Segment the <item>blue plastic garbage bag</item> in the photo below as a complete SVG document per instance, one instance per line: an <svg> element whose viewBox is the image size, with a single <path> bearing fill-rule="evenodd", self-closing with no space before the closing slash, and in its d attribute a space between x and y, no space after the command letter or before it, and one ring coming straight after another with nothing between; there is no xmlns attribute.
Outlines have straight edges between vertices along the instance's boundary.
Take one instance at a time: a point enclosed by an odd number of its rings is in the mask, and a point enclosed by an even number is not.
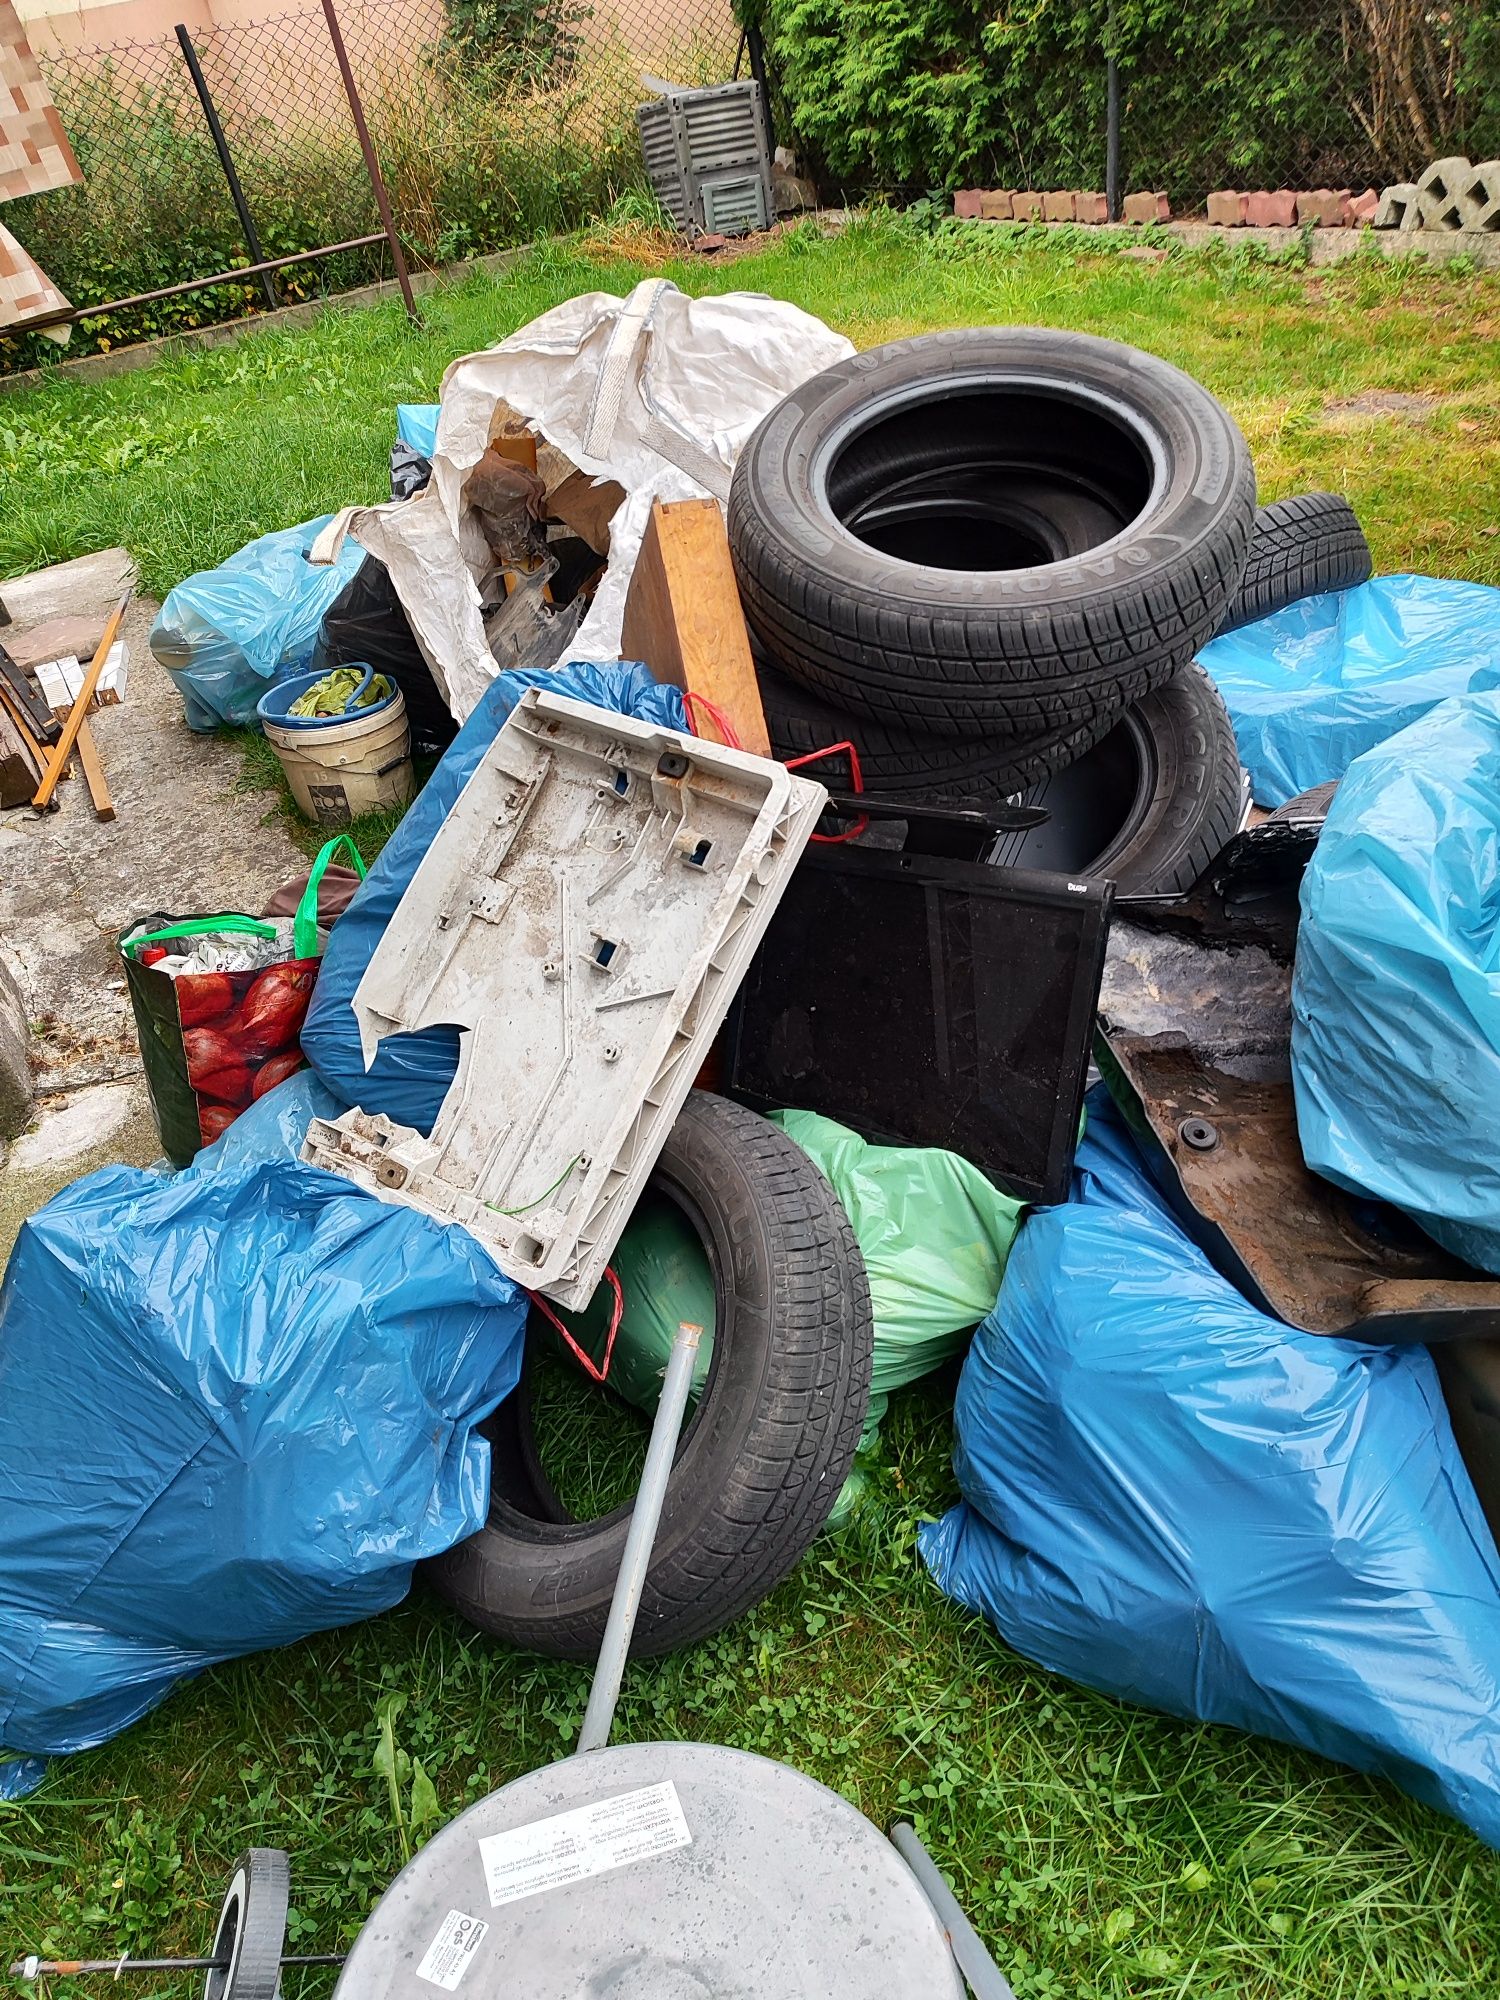
<svg viewBox="0 0 1500 2000"><path fill-rule="evenodd" d="M1293 991L1292 1059L1299 1134L1308 1166L1346 1189L1380 1197L1405 1211L1446 1249L1500 1275L1500 693L1449 701L1353 765L1338 791L1303 880Z"/></svg>
<svg viewBox="0 0 1500 2000"><path fill-rule="evenodd" d="M425 405L402 403L397 405L397 419L396 432L397 440L430 459L435 448L437 425L440 409L438 404Z"/></svg>
<svg viewBox="0 0 1500 2000"><path fill-rule="evenodd" d="M1429 1353L1296 1333L1252 1308L1211 1266L1173 1219L1114 1113L1092 1109L1071 1204L1035 1214L1020 1232L995 1311L977 1333L958 1388L956 1470L965 1502L923 1533L922 1553L942 1589L990 1619L1018 1652L1091 1687L1185 1717L1232 1724L1383 1775L1500 1846L1500 1563L1455 1444Z"/></svg>
<svg viewBox="0 0 1500 2000"><path fill-rule="evenodd" d="M680 689L657 683L641 663L571 663L559 669L524 669L501 674L481 699L332 931L301 1039L302 1049L325 1083L344 1100L426 1133L431 1129L458 1066L458 1029L442 1027L386 1037L367 1073L351 999L394 911L444 819L522 694L532 686L680 731L687 727Z"/></svg>
<svg viewBox="0 0 1500 2000"><path fill-rule="evenodd" d="M1273 809L1314 785L1341 778L1352 761L1451 696L1500 688L1500 589L1413 574L1376 578L1347 591L1320 594L1212 641L1198 656L1224 695L1256 802Z"/></svg>
<svg viewBox="0 0 1500 2000"><path fill-rule="evenodd" d="M150 648L182 694L189 728L207 732L225 723L257 726L256 703L270 684L312 669L321 620L363 562L366 552L348 537L334 563L312 565L305 555L331 515L262 536L212 570L195 574L171 590L152 624Z"/></svg>
<svg viewBox="0 0 1500 2000"><path fill-rule="evenodd" d="M37 1757L96 1745L162 1701L178 1681L215 1662L384 1611L407 1593L413 1563L448 1548L482 1524L488 1504L488 1445L473 1429L518 1380L525 1301L470 1236L294 1160L310 1112L337 1108L315 1079L301 1074L264 1098L180 1176L112 1167L83 1178L23 1225L0 1294L0 1746Z"/></svg>

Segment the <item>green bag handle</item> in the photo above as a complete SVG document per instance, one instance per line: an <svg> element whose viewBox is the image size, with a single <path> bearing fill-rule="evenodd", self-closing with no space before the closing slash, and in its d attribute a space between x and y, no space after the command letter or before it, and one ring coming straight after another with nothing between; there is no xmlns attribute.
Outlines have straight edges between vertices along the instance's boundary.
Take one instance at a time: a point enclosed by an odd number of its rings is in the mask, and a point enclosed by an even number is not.
<svg viewBox="0 0 1500 2000"><path fill-rule="evenodd" d="M319 956L318 935L318 898L324 875L341 848L346 849L353 866L362 881L368 870L357 847L347 834L339 834L328 841L316 857L310 870L307 886L299 902L294 919L294 955L301 960Z"/></svg>
<svg viewBox="0 0 1500 2000"><path fill-rule="evenodd" d="M234 913L227 913L216 916L186 920L129 940L127 949L136 957L141 947L154 943L207 934L225 932L240 933L269 938L276 936L275 924Z"/></svg>

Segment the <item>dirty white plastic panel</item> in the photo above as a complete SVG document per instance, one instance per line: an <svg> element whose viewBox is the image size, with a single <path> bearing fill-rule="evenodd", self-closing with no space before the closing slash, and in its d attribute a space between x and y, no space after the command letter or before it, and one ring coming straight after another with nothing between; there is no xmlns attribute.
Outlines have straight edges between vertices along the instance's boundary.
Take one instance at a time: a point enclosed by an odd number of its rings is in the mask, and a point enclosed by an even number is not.
<svg viewBox="0 0 1500 2000"><path fill-rule="evenodd" d="M826 800L824 789L777 763L532 689L504 725L422 860L353 998L367 1065L384 1036L450 1022L464 1029L458 1070L430 1137L359 1110L310 1126L303 1157L399 1201L468 1227L515 1281L568 1307L582 1307L593 1293Z"/></svg>

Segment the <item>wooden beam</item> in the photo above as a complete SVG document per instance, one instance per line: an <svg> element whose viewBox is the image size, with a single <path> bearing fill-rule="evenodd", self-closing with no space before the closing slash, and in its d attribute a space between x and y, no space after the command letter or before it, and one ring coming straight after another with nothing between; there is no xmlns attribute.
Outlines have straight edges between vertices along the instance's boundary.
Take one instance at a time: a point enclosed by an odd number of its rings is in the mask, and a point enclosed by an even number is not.
<svg viewBox="0 0 1500 2000"><path fill-rule="evenodd" d="M106 822L113 821L117 816L89 721L86 716L77 735L77 753L97 818Z"/></svg>
<svg viewBox="0 0 1500 2000"><path fill-rule="evenodd" d="M77 698L69 712L60 738L51 755L32 803L40 811L47 807L72 753L80 731L84 724L101 674L130 601L131 592L127 590L110 616Z"/></svg>
<svg viewBox="0 0 1500 2000"><path fill-rule="evenodd" d="M721 511L716 501L707 498L655 503L629 587L622 625L622 658L643 660L658 678L700 696L726 719L740 748L767 758L772 753ZM692 726L705 737L724 741L724 732L706 709L689 707Z"/></svg>
<svg viewBox="0 0 1500 2000"><path fill-rule="evenodd" d="M0 705L0 810L26 804L32 796L43 766L35 753L35 743L14 720L8 706Z"/></svg>

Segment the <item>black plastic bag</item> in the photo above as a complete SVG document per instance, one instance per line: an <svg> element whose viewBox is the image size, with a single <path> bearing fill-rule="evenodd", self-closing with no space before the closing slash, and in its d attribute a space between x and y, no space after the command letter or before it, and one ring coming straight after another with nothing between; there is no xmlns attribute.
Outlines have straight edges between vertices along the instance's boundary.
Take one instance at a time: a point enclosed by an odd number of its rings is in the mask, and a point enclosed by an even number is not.
<svg viewBox="0 0 1500 2000"><path fill-rule="evenodd" d="M374 555L369 555L326 614L320 632L322 655L329 668L361 661L390 677L404 697L414 753L420 756L440 755L457 733L458 726L442 697L411 630L410 624L384 565Z"/></svg>

